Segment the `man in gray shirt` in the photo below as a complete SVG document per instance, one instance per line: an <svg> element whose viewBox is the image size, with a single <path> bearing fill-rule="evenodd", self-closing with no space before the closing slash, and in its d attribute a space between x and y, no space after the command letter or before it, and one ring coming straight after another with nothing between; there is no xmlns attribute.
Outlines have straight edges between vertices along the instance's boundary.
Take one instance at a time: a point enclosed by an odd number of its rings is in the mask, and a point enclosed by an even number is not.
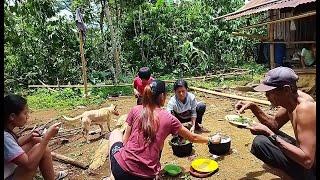
<svg viewBox="0 0 320 180"><path fill-rule="evenodd" d="M195 98L195 95L187 91L188 90L188 86L186 81L182 79L179 80L174 83L174 89L175 95L171 97L169 101L167 106L167 110L173 114L179 121L183 123L192 121L191 122L191 126L192 124L190 131L194 132L195 129L199 131L203 130L200 124L202 123L202 118L206 109L206 105L205 104L201 102L197 102Z"/></svg>

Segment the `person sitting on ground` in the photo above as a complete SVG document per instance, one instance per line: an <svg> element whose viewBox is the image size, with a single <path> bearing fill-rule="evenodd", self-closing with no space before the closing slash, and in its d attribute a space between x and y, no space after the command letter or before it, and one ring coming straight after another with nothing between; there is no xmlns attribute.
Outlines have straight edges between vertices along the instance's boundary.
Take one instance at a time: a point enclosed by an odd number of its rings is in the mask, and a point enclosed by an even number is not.
<svg viewBox="0 0 320 180"><path fill-rule="evenodd" d="M194 133L194 130L198 130L200 131L204 129L201 125L202 121L202 118L204 114L206 109L206 105L205 104L201 102L197 102L195 98L195 95L189 92L188 91L188 85L186 81L182 79L179 80L177 80L174 84L174 89L175 95L171 97L168 103L167 107L167 111L168 111L178 118L180 122L185 123L187 122L191 122L191 126L190 131Z"/></svg>
<svg viewBox="0 0 320 180"><path fill-rule="evenodd" d="M301 52L301 63L303 68L306 68L307 65L309 67L314 65L315 64L316 54L316 48L315 43L312 43L309 48L307 47L303 48Z"/></svg>
<svg viewBox="0 0 320 180"><path fill-rule="evenodd" d="M143 67L139 69L138 76L136 76L133 82L134 92L134 94L137 99L137 105L141 105L142 103L142 97L144 89L146 86L146 85L150 84L153 79L155 78L151 77L151 73L148 67Z"/></svg>
<svg viewBox="0 0 320 180"><path fill-rule="evenodd" d="M128 124L124 134L124 136L118 128L112 131L109 137L110 149L109 155L112 174L115 179L128 179L132 180L137 179L152 179L156 177L161 170L160 159L165 140L169 134L177 135L196 143L208 143L209 141L213 143L219 143L222 138L218 135L207 137L192 133L181 124L179 120L164 109L160 108L165 104L166 96L166 90L165 83L159 80L155 80L145 87L143 97L143 105L137 105L131 109L126 120Z"/></svg>
<svg viewBox="0 0 320 180"><path fill-rule="evenodd" d="M60 123L57 123L49 127L49 128L42 139L39 134L36 130L27 135L18 138L12 130L16 127L22 127L26 124L29 117L28 112L27 101L22 97L18 95L11 94L4 97L4 179L9 180L13 179L17 180L22 179L31 179L35 176L38 166L44 179L49 180L54 180L55 178L51 154L51 152L47 146L50 139L55 136L58 132ZM58 179L62 176L66 176L66 172L61 171L58 175Z"/></svg>
<svg viewBox="0 0 320 180"><path fill-rule="evenodd" d="M264 80L261 84L254 88L257 91L266 92L266 96L272 105L279 108L274 116L269 115L261 110L256 104L248 101L239 101L235 106L235 108L238 113L243 113L243 110L250 109L260 122L261 123L255 123L249 128L252 134L257 135L252 142L251 153L268 165L282 170L294 179L315 179L316 175L315 167L316 163L315 157L316 151L316 103L311 96L297 89L296 83L298 79L298 77L292 69L285 67L279 67L273 69L268 72ZM278 130L289 121L291 122L295 136L295 139Z"/></svg>

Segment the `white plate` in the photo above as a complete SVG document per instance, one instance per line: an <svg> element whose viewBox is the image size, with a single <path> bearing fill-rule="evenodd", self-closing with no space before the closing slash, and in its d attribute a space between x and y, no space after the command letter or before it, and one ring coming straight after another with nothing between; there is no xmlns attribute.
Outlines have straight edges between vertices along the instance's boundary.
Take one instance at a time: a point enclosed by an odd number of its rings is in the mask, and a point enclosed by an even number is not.
<svg viewBox="0 0 320 180"><path fill-rule="evenodd" d="M251 125L248 123L242 123L235 120L241 116L237 115L226 115L225 118L230 124L238 127L248 127ZM251 120L249 118L245 117L244 118Z"/></svg>

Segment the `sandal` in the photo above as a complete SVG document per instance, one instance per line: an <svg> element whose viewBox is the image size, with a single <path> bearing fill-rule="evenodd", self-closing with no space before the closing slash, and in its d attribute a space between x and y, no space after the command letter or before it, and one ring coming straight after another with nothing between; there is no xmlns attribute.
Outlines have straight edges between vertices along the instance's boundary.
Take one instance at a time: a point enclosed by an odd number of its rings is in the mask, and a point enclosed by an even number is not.
<svg viewBox="0 0 320 180"><path fill-rule="evenodd" d="M67 171L59 171L57 177L56 176L55 180L59 180L63 179L68 175Z"/></svg>

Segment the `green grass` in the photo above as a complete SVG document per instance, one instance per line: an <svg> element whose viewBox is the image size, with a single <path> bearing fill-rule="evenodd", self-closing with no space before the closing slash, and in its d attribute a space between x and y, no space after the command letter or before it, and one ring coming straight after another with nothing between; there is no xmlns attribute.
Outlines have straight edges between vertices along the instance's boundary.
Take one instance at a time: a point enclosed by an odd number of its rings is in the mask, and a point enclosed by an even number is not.
<svg viewBox="0 0 320 180"><path fill-rule="evenodd" d="M128 87L111 87L93 88L89 91L90 95L87 99L83 98L83 93L84 95L83 89L77 88L65 88L56 92L53 92L46 89L38 89L33 92L29 92L27 98L29 107L33 110L46 109L54 108L55 109L71 109L77 106L85 106L95 104L99 105L103 103L109 95L115 94L126 95L132 95L132 86Z"/></svg>

